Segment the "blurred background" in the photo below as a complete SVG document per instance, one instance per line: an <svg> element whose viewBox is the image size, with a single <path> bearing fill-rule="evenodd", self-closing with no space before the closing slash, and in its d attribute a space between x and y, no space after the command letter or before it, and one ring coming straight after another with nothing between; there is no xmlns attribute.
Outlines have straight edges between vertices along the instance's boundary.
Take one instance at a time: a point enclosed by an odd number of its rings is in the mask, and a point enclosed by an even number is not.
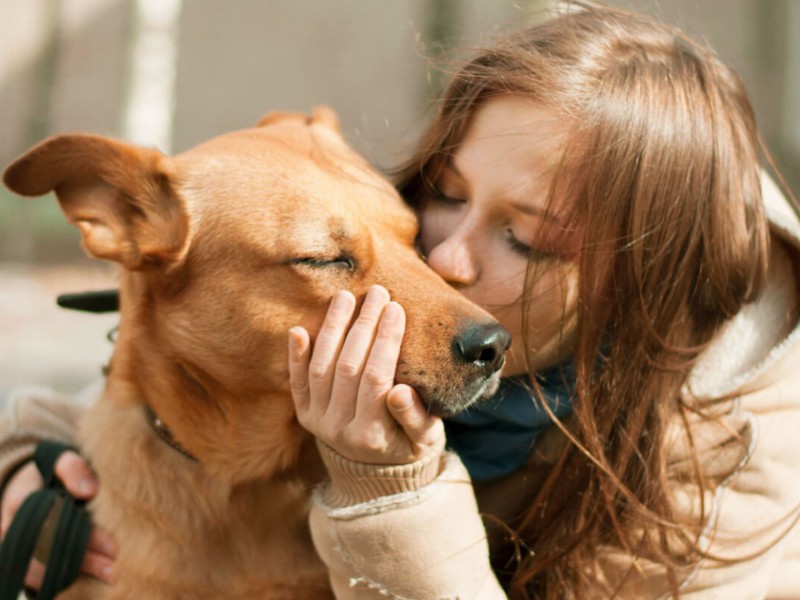
<svg viewBox="0 0 800 600"><path fill-rule="evenodd" d="M391 2L352 0L27 0L0 0L0 166L49 134L78 130L113 136L176 153L219 133L251 125L270 108L308 111L319 102L331 105L340 114L346 138L380 168L390 168L403 160L424 125L441 76L433 58L452 46L488 44L493 34L525 26L542 17L548 0L395 0ZM22 384L40 384L72 393L97 376L112 347L104 335L116 323L113 315L98 316L57 309L54 301L57 293L114 287L114 268L83 257L76 231L65 223L53 198L22 199L0 189L0 397ZM679 26L707 42L740 73L751 92L762 134L796 195L800 188L800 0L611 0L612 4L632 7Z"/></svg>

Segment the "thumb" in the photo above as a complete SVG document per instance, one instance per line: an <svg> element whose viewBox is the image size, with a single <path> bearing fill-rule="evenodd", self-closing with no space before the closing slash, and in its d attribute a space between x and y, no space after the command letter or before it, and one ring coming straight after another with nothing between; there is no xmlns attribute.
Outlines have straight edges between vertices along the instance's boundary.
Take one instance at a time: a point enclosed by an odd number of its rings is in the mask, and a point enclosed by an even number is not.
<svg viewBox="0 0 800 600"><path fill-rule="evenodd" d="M400 426L414 445L434 446L444 439L444 429L442 420L438 417L430 414L413 388L404 384L399 384L392 388L387 395L387 403L390 413Z"/></svg>

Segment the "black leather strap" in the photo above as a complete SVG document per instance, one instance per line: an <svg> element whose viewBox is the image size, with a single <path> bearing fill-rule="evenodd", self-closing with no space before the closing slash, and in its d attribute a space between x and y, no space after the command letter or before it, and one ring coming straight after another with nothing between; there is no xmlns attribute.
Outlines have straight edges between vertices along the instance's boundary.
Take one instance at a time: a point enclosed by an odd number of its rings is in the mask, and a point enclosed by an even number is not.
<svg viewBox="0 0 800 600"><path fill-rule="evenodd" d="M0 546L0 600L16 600L19 593L24 587L24 579L34 551L39 531L47 517L55 501L56 493L47 489L36 492L28 497L17 512Z"/></svg>
<svg viewBox="0 0 800 600"><path fill-rule="evenodd" d="M74 448L63 443L50 440L44 440L38 444L34 453L33 459L44 481L44 486L50 488L59 489L63 489L61 482L56 478L55 471L55 464L62 453L69 450L76 451Z"/></svg>
<svg viewBox="0 0 800 600"><path fill-rule="evenodd" d="M57 297L57 304L61 307L75 310L98 313L115 312L119 310L119 291L115 289L111 290L105 290L63 294Z"/></svg>
<svg viewBox="0 0 800 600"><path fill-rule="evenodd" d="M55 475L55 463L63 452L73 448L58 442L46 441L39 444L34 455L34 461L41 473L45 483L45 487L29 496L18 510L0 547L0 600L15 600L24 586L24 579L29 564L39 543L44 525L53 511L57 518L51 544L43 550L48 555L43 585L36 596L38 600L52 600L57 594L71 585L78 576L91 531L91 521L82 501L78 500L69 494Z"/></svg>

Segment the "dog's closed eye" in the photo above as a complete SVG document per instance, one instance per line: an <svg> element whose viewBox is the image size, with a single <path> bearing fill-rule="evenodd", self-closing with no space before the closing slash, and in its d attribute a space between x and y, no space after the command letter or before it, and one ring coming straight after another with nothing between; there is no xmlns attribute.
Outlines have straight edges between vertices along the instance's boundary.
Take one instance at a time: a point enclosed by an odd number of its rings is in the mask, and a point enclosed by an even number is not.
<svg viewBox="0 0 800 600"><path fill-rule="evenodd" d="M320 257L299 257L291 260L290 264L307 266L315 268L339 268L351 271L355 271L355 260L349 255L342 254L334 258Z"/></svg>

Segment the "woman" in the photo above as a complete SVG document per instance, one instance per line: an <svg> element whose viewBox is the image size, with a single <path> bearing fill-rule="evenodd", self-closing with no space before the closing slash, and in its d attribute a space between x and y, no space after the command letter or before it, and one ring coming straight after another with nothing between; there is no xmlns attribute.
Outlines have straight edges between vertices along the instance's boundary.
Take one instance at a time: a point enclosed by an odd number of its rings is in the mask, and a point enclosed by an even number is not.
<svg viewBox="0 0 800 600"><path fill-rule="evenodd" d="M312 347L302 326L289 332L293 392L301 423L316 435L331 478L317 496L310 521L316 547L328 565L338 597L472 598L713 596L744 598L800 594L800 579L789 558L799 556L800 444L793 433L800 423L800 377L791 369L800 359L798 285L800 274L800 221L770 182L760 178L758 137L750 104L738 78L705 48L646 18L616 9L586 6L498 42L455 74L421 148L399 176L399 188L420 214L420 247L434 270L503 323L514 335L499 394L445 424L427 412L413 389L392 383L404 312L380 287L372 290L354 325L355 300L344 291L332 305L326 330ZM378 395L357 394L362 378L386 383ZM23 468L8 484L6 495L18 490ZM449 446L463 457L443 451L445 427ZM491 570L481 515L491 548Z"/></svg>
<svg viewBox="0 0 800 600"><path fill-rule="evenodd" d="M793 526L800 504L798 446L791 433L800 418L800 381L789 366L798 362L798 221L786 204L762 204L757 135L751 109L739 79L709 51L646 18L617 10L587 8L515 35L475 58L455 75L423 145L400 177L399 187L420 215L420 246L434 271L490 312L515 336L504 372L509 377L504 397L446 424L449 443L468 467L489 529L494 569L511 597L649 597L711 593L724 597L762 597L781 584L783 552L797 535ZM381 419L369 408L384 399L359 396L359 377L390 382L401 324L385 292L373 293L385 314L369 305L347 332L355 302L343 292L344 309L332 312L312 354L304 329L291 331L295 399L301 422L317 436L332 479L316 503L311 522L318 550L329 565L340 597L357 597L362 586L405 597L494 597L491 578L480 579L482 547L454 534L473 514L458 485L442 485L455 474L447 459L437 471L443 431L407 386L385 387L388 411ZM573 413L541 437L536 429L542 416ZM446 584L418 563L421 553L431 565L447 564ZM383 561L372 554L384 535L393 550ZM786 567L786 585L800 595L800 579ZM535 400L519 392L519 379L530 380Z"/></svg>

